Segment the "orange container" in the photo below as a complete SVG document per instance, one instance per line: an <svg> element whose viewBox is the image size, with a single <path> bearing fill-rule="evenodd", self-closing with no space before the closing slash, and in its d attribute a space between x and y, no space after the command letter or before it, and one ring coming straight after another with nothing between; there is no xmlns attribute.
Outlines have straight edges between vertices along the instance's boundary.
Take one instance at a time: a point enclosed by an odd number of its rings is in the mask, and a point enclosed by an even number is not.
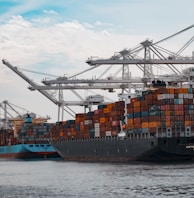
<svg viewBox="0 0 194 198"><path fill-rule="evenodd" d="M103 113L107 113L111 112L111 108L104 108L103 111Z"/></svg>
<svg viewBox="0 0 194 198"><path fill-rule="evenodd" d="M140 102L139 101L135 101L133 104L134 107L140 107Z"/></svg>
<svg viewBox="0 0 194 198"><path fill-rule="evenodd" d="M149 127L149 123L147 122L142 122L141 125L142 123L142 128L148 128Z"/></svg>
<svg viewBox="0 0 194 198"><path fill-rule="evenodd" d="M171 111L167 110L165 111L165 115L170 116L170 112Z"/></svg>
<svg viewBox="0 0 194 198"><path fill-rule="evenodd" d="M101 117L100 119L100 123L104 123L108 122L108 117Z"/></svg>
<svg viewBox="0 0 194 198"><path fill-rule="evenodd" d="M190 126L191 125L191 121L189 120L185 120L185 126Z"/></svg>
<svg viewBox="0 0 194 198"><path fill-rule="evenodd" d="M130 119L127 119L128 124L133 124L134 121L133 118L128 118Z"/></svg>
<svg viewBox="0 0 194 198"><path fill-rule="evenodd" d="M176 117L178 115L184 115L184 111L182 110L176 110L175 113Z"/></svg>
<svg viewBox="0 0 194 198"><path fill-rule="evenodd" d="M84 131L85 127L84 129L84 125L80 125L80 131Z"/></svg>
<svg viewBox="0 0 194 198"><path fill-rule="evenodd" d="M188 88L182 88L183 93L188 93Z"/></svg>
<svg viewBox="0 0 194 198"><path fill-rule="evenodd" d="M60 133L59 131L59 135L61 138L64 134L62 130Z"/></svg>
<svg viewBox="0 0 194 198"><path fill-rule="evenodd" d="M158 122L149 122L149 128L153 128L158 126Z"/></svg>
<svg viewBox="0 0 194 198"><path fill-rule="evenodd" d="M188 93L188 88L179 88L179 93Z"/></svg>
<svg viewBox="0 0 194 198"><path fill-rule="evenodd" d="M170 121L166 121L166 126L169 127L171 126L171 122Z"/></svg>
<svg viewBox="0 0 194 198"><path fill-rule="evenodd" d="M107 103L107 108L109 109L113 109L111 108L116 104L114 103L109 103L108 105Z"/></svg>
<svg viewBox="0 0 194 198"><path fill-rule="evenodd" d="M174 88L170 88L169 91L170 94L174 94Z"/></svg>

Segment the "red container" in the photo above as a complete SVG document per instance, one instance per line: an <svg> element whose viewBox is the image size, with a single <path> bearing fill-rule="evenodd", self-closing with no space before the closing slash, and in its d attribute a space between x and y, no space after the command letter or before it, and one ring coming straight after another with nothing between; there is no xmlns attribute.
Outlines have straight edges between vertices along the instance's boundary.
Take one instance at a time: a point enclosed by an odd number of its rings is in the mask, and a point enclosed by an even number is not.
<svg viewBox="0 0 194 198"><path fill-rule="evenodd" d="M117 136L118 135L118 131L116 130L112 130L111 133L112 136Z"/></svg>
<svg viewBox="0 0 194 198"><path fill-rule="evenodd" d="M155 135L156 131L156 127L151 127L150 129L149 127L149 132L152 133L154 133Z"/></svg>
<svg viewBox="0 0 194 198"><path fill-rule="evenodd" d="M111 126L120 126L120 121L116 120L118 121L113 121L111 122Z"/></svg>

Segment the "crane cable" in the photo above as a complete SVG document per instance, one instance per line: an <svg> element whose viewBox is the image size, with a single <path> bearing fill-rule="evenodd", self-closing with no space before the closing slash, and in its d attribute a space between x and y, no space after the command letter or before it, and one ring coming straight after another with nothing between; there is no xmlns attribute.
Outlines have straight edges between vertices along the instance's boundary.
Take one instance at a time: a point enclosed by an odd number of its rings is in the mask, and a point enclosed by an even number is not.
<svg viewBox="0 0 194 198"><path fill-rule="evenodd" d="M194 24L190 26L172 35L167 37L152 44L153 45L155 45L162 42L167 40L182 33L194 27Z"/></svg>

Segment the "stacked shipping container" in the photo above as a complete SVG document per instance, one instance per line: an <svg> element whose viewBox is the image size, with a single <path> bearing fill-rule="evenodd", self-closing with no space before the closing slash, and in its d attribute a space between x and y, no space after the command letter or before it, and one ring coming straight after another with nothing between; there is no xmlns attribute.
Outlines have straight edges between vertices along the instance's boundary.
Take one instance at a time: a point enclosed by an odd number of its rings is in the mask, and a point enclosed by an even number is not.
<svg viewBox="0 0 194 198"><path fill-rule="evenodd" d="M35 144L35 143L39 144L44 143L48 143L48 141L50 137L50 131L53 126L53 124L49 123L23 123L20 127L20 128L15 134L14 130L0 130L0 146L11 145L22 144L20 143L29 144Z"/></svg>
<svg viewBox="0 0 194 198"><path fill-rule="evenodd" d="M174 134L183 136L188 135L193 131L194 120L193 118L194 114L193 97L193 88L173 88L165 89L167 88L162 88L154 91L145 92L142 97L138 97L131 100L131 103L127 105L128 130L130 134L131 133L141 132L145 133L149 132L149 133L153 134L157 132L161 135L169 132L170 136Z"/></svg>
<svg viewBox="0 0 194 198"><path fill-rule="evenodd" d="M14 137L14 133L13 130L5 130L1 129L0 132L0 146L6 145L10 145L15 144L16 140Z"/></svg>
<svg viewBox="0 0 194 198"><path fill-rule="evenodd" d="M24 143L29 144L40 143L38 144L44 143L48 143L48 139L50 138L50 129L52 128L53 124L49 123L24 123L21 125L21 129L16 133L16 142L19 143Z"/></svg>
<svg viewBox="0 0 194 198"><path fill-rule="evenodd" d="M128 135L133 134L147 134L154 135L157 133L162 136L167 134L182 136L188 135L194 131L194 97L192 88L160 88L160 89L144 91L141 97L131 98L130 104L127 104L127 119L124 119L125 107L124 101L120 101L104 105L99 105L95 111L84 114L76 114L75 120L71 120L59 123L52 128L51 133L53 140L78 138L94 138L112 136L116 136L120 130L120 121L124 122L127 121L126 128Z"/></svg>
<svg viewBox="0 0 194 198"><path fill-rule="evenodd" d="M51 130L51 136L54 140L58 140L59 138L63 139L82 138L94 138L110 136L117 136L117 134L120 130L120 120L123 119L124 111L124 102L122 101L118 101L118 102L105 105L100 105L97 107L99 108L94 111L86 113L80 114L76 114L75 120L69 120L64 122L60 122L55 125ZM71 125L67 124L71 122Z"/></svg>

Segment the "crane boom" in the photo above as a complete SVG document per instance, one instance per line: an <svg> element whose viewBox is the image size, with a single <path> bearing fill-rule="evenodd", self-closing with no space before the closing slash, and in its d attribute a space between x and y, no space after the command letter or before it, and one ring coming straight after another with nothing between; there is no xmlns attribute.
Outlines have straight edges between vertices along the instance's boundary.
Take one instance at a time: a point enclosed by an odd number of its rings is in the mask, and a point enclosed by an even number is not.
<svg viewBox="0 0 194 198"><path fill-rule="evenodd" d="M3 59L2 60L3 64L5 65L17 74L23 79L30 84L29 90L37 90L47 98L53 102L54 104L58 105L58 121L60 117L60 109L62 112L62 121L63 119L63 111L65 111L70 115L73 117L75 116L69 111L64 108L65 107L72 111L68 106L73 106L78 105L88 107L86 106L100 104L104 101L91 101L85 100L78 95L75 91L70 88L68 88L82 100L80 101L65 101L63 100L62 91L62 87L60 84L57 88L58 91L59 89L59 99L54 98L47 90L49 90L50 89L43 90L41 87L41 86L34 82L25 75L16 67L10 64L7 60ZM61 77L57 78L59 81L63 79L66 79L66 77ZM88 69L91 70L91 69L92 68ZM74 114L76 113L74 112L73 112ZM26 70L29 71L31 70ZM70 77L71 78L74 76ZM84 72L86 72L85 70ZM78 73L77 75L79 75ZM49 85L48 87L50 87Z"/></svg>
<svg viewBox="0 0 194 198"><path fill-rule="evenodd" d="M182 33L194 27L194 24L192 24L192 25L178 32L163 39L154 43L153 45L155 45L162 42L167 40Z"/></svg>
<svg viewBox="0 0 194 198"><path fill-rule="evenodd" d="M19 116L20 116L20 113L7 102L9 101L3 101L3 103L7 105Z"/></svg>
<svg viewBox="0 0 194 198"><path fill-rule="evenodd" d="M35 83L27 77L20 71L17 69L17 67L12 66L7 60L3 59L2 60L3 64L7 66L8 67L17 74L23 79L27 82L33 87L37 87L39 85ZM60 105L60 102L58 101L50 95L47 91L43 90L38 90L38 91L54 103L54 104L59 105Z"/></svg>
<svg viewBox="0 0 194 198"><path fill-rule="evenodd" d="M110 65L110 64L114 65L112 64L194 64L194 59L163 59L164 60L156 59L149 60L143 59L121 59L117 60L111 59L89 59L85 62L92 66L95 65L99 65L106 64Z"/></svg>

